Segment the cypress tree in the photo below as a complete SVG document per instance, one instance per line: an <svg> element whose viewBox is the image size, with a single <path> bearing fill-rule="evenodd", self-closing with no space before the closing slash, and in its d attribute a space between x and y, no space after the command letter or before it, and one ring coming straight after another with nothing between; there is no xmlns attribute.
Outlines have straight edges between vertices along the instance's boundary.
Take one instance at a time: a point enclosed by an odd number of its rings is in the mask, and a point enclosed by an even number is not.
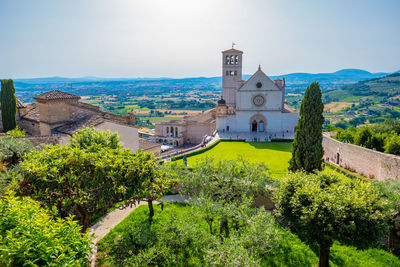
<svg viewBox="0 0 400 267"><path fill-rule="evenodd" d="M307 87L300 109L300 117L297 126L293 147L292 157L289 163L289 170L294 171L303 170L307 172L313 172L316 170L321 170L323 159L322 134L322 126L324 121L323 112L324 107L321 98L321 91L318 82L313 82Z"/></svg>
<svg viewBox="0 0 400 267"><path fill-rule="evenodd" d="M16 101L14 84L12 79L5 79L1 80L1 91L0 95L1 111L3 127L4 132L6 132L10 130L13 130L16 126L16 118L17 106Z"/></svg>

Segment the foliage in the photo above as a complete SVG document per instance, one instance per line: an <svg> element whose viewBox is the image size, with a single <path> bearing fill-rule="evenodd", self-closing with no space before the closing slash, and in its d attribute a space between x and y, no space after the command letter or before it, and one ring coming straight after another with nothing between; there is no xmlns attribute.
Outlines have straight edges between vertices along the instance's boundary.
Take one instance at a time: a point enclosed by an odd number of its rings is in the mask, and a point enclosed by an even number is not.
<svg viewBox="0 0 400 267"><path fill-rule="evenodd" d="M92 152L78 147L58 146L47 146L41 151L32 151L21 164L23 180L20 184L19 193L26 194L50 207L56 206L60 215L64 217L74 214L80 218L84 230L88 227L91 215L101 211L119 201L128 199L136 192L141 177L146 175L150 167L147 154L141 151L134 154L127 150L105 148L97 152Z"/></svg>
<svg viewBox="0 0 400 267"><path fill-rule="evenodd" d="M400 134L393 133L390 137L387 138L386 143L384 146L385 150L385 153L388 153L396 155L400 155Z"/></svg>
<svg viewBox="0 0 400 267"><path fill-rule="evenodd" d="M167 175L165 171L166 168L159 165L156 160L151 153L142 151L137 153L141 156L142 170L139 176L137 177L138 189L135 194L132 195L133 202L139 202L143 200L147 200L149 208L149 219L151 220L154 215L153 201L158 199L162 199L163 195L176 183L176 179L171 179L172 174Z"/></svg>
<svg viewBox="0 0 400 267"><path fill-rule="evenodd" d="M337 132L333 138L339 141L344 142L350 143L354 143L354 137L358 130L354 127L352 126L345 130L344 130L340 128L337 129Z"/></svg>
<svg viewBox="0 0 400 267"><path fill-rule="evenodd" d="M178 172L177 176L181 177L179 184L180 192L185 195L208 198L218 202L223 200L224 204L243 201L243 196L248 197L270 197L272 188L276 186L277 182L269 177L269 173L267 168L264 164L250 163L243 159L224 161L215 161L211 158L205 158L197 163L195 167L189 169L176 166L172 167L174 172Z"/></svg>
<svg viewBox="0 0 400 267"><path fill-rule="evenodd" d="M231 237L222 239L215 234L211 234L205 221L202 206L166 203L162 211L158 205L152 224L147 220L148 214L146 207L139 207L133 212L98 243L98 264L140 266L148 265L169 266L184 266L186 261L188 266L219 266L232 265L255 266L263 265L276 266L281 266L281 263L291 263L286 266L311 266L316 259L312 251L291 233L278 226L272 216L262 210L253 210L251 215L243 219L241 228L237 231L232 228ZM219 219L217 215L214 219L217 223Z"/></svg>
<svg viewBox="0 0 400 267"><path fill-rule="evenodd" d="M322 135L322 126L324 121L323 112L324 107L321 98L321 90L317 82L313 82L307 89L300 108L300 116L296 130L295 137L293 144L293 148L292 157L289 163L289 170L294 171L303 170L307 172L312 172L316 170L321 170L323 160Z"/></svg>
<svg viewBox="0 0 400 267"><path fill-rule="evenodd" d="M14 84L12 79L4 79L0 81L2 82L1 83L0 103L3 128L4 133L5 132L9 132L7 131L12 130L16 127L16 120L17 106L16 101Z"/></svg>
<svg viewBox="0 0 400 267"><path fill-rule="evenodd" d="M391 226L389 238L389 249L398 253L400 253L398 249L396 251L395 241L398 237L397 238L397 233L399 229L399 220L398 216L400 216L400 182L396 180L392 179L388 179L383 182L372 180L375 186L379 189L382 194L389 202L392 214L391 219L388 221Z"/></svg>
<svg viewBox="0 0 400 267"><path fill-rule="evenodd" d="M80 234L80 227L70 216L65 219L56 218L51 211L41 208L39 203L27 197L21 198L16 197L13 193L9 192L0 200L0 241L0 265L6 266L81 266L89 264L89 254L91 251L89 237L87 234Z"/></svg>
<svg viewBox="0 0 400 267"><path fill-rule="evenodd" d="M371 149L391 154L400 155L400 134L397 132L400 131L400 120L395 120L389 119L387 121L370 126L365 126L359 129L354 127L351 127L345 130L340 128L335 130L338 131L333 138L343 142L347 142Z"/></svg>
<svg viewBox="0 0 400 267"><path fill-rule="evenodd" d="M27 140L19 139L8 136L6 137L0 137L0 162L3 162L9 165L15 165L20 162L25 153L27 153L34 148L31 142Z"/></svg>
<svg viewBox="0 0 400 267"><path fill-rule="evenodd" d="M373 266L377 267L400 266L400 260L394 255L388 252L381 249L373 248L369 248L364 250L360 250L355 247L351 246L346 246L342 245L338 242L334 242L334 243L331 249L331 262L338 266Z"/></svg>
<svg viewBox="0 0 400 267"><path fill-rule="evenodd" d="M310 244L318 244L320 252L320 265L327 266L329 255L329 249L335 239L348 244L365 247L379 240L387 228L387 222L390 216L390 210L387 202L373 185L365 181L348 179L336 175L295 173L289 175L283 179L280 187L275 196L277 204L277 215L282 217L284 224Z"/></svg>
<svg viewBox="0 0 400 267"><path fill-rule="evenodd" d="M26 136L26 132L23 128L22 130L19 126L16 126L14 129L7 132L9 134L13 137L24 137Z"/></svg>
<svg viewBox="0 0 400 267"><path fill-rule="evenodd" d="M96 129L92 127L87 127L77 131L71 138L70 142L70 146L73 148L77 147L82 149L86 149L92 151L98 151L104 148L116 149L120 149L123 147L120 143L120 139L117 133L109 131Z"/></svg>

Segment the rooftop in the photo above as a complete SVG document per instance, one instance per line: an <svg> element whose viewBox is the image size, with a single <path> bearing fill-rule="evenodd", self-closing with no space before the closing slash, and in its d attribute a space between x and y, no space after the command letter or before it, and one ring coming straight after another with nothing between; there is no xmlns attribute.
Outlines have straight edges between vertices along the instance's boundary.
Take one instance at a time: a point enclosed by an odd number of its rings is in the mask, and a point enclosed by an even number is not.
<svg viewBox="0 0 400 267"><path fill-rule="evenodd" d="M75 99L79 100L81 97L77 95L72 94L58 90L55 90L47 92L40 94L34 97L34 99L38 101L41 100L58 100L71 99Z"/></svg>
<svg viewBox="0 0 400 267"><path fill-rule="evenodd" d="M221 52L224 53L243 53L243 51L232 48L224 51Z"/></svg>

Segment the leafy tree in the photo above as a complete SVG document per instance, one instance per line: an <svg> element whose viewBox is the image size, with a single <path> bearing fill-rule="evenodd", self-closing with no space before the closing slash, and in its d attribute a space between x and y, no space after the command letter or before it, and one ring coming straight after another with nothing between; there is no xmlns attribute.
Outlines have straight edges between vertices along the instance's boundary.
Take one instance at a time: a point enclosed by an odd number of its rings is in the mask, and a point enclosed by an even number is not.
<svg viewBox="0 0 400 267"><path fill-rule="evenodd" d="M396 155L400 155L400 135L395 133L391 133L393 134L389 137L387 139L386 143L384 147L385 151L385 153L388 153Z"/></svg>
<svg viewBox="0 0 400 267"><path fill-rule="evenodd" d="M64 219L57 218L53 211L47 210L41 207L39 202L34 201L28 197L20 198L15 196L13 192L8 192L0 201L0 265L5 266L85 266L89 264L89 254L91 250L89 238L88 234L80 234L80 227L71 216Z"/></svg>
<svg viewBox="0 0 400 267"><path fill-rule="evenodd" d="M27 140L17 139L12 137L6 136L8 137L0 137L0 162L3 162L9 165L14 165L18 164L21 160L25 153L27 153L34 148L31 142Z"/></svg>
<svg viewBox="0 0 400 267"><path fill-rule="evenodd" d="M2 80L1 81L1 88L0 101L2 120L3 126L3 130L4 132L8 132L9 130L13 130L16 126L16 118L17 106L16 101L14 84L12 79L4 79Z"/></svg>
<svg viewBox="0 0 400 267"><path fill-rule="evenodd" d="M154 215L153 201L157 200L162 198L164 194L168 191L171 185L175 184L175 179L174 179L167 175L163 167L158 164L154 157L152 153L140 150L136 153L136 157L141 158L138 160L142 163L141 170L142 168L141 175L137 177L139 189L136 194L132 197L133 202L139 202L143 200L147 201L149 209L149 219L151 220Z"/></svg>
<svg viewBox="0 0 400 267"><path fill-rule="evenodd" d="M123 147L120 143L120 139L117 133L109 131L103 130L99 130L92 127L88 127L81 129L74 134L71 138L70 142L70 146L74 148L77 147L83 149L88 149L91 151L96 151L100 150L104 148L116 149L120 149Z"/></svg>
<svg viewBox="0 0 400 267"><path fill-rule="evenodd" d="M91 215L103 211L117 202L131 198L138 188L139 181L141 176L146 176L149 168L145 159L141 154L133 154L128 149L122 150L109 148L94 152L76 147L58 146L46 146L42 151L32 151L21 164L21 171L23 180L20 184L19 192L26 194L50 207L56 206L62 218L76 213L80 219L85 231L89 224Z"/></svg>
<svg viewBox="0 0 400 267"><path fill-rule="evenodd" d="M283 218L283 223L311 245L316 243L319 248L319 266L329 266L329 252L334 240L353 245L366 246L379 240L387 229L387 222L390 217L390 211L388 203L371 183L359 180L352 180L335 175L294 173L283 178L280 188L275 196L277 204L277 215Z"/></svg>
<svg viewBox="0 0 400 267"><path fill-rule="evenodd" d="M308 172L312 172L316 170L321 170L323 161L322 134L322 126L324 121L323 112L324 107L321 98L321 90L317 82L312 82L306 90L305 95L302 101L300 109L300 116L296 130L295 137L293 144L293 148L292 157L289 163L289 170L294 171L303 170Z"/></svg>

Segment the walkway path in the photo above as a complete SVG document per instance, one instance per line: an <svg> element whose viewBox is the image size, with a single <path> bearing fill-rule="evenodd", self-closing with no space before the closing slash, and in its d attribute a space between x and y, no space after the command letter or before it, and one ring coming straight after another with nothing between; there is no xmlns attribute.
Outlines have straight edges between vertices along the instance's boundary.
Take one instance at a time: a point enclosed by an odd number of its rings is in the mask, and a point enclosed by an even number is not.
<svg viewBox="0 0 400 267"><path fill-rule="evenodd" d="M95 265L97 254L97 243L106 235L117 225L124 219L136 208L141 205L145 205L148 203L144 201L139 204L134 206L130 206L123 209L116 209L108 214L100 221L91 227L90 228L90 233L94 235L92 240L94 244L92 247L92 255L90 256L91 266L94 267ZM163 198L161 202L184 202L189 198L185 197L181 197L180 195L168 195ZM154 202L152 203L156 204L159 202Z"/></svg>

